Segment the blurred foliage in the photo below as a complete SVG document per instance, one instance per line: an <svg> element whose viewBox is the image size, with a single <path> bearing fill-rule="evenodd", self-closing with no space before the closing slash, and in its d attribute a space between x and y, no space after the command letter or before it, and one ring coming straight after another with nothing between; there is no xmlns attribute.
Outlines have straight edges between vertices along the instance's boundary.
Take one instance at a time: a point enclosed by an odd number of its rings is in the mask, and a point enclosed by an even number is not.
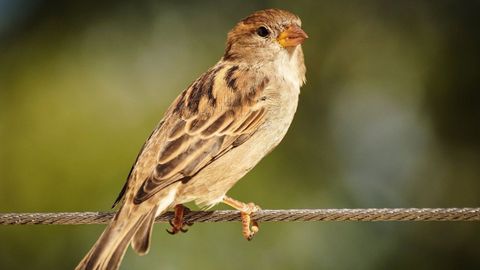
<svg viewBox="0 0 480 270"><path fill-rule="evenodd" d="M265 208L376 207L471 207L480 206L480 45L478 1L262 1L170 1L92 1L0 0L0 212L108 210L116 196L141 145L175 96L222 55L227 31L241 18L258 9L273 7L288 9L299 15L310 38L304 46L308 70L308 83L302 90L298 114L284 142L231 191L230 195L245 201L254 201ZM480 269L480 231L477 223L276 223L261 224L262 230L252 243L241 238L239 224L197 224L185 235L170 237L164 231L165 225L156 225L151 253L142 258L128 251L122 269ZM0 227L0 269L72 269L101 233L103 226L52 226Z"/></svg>

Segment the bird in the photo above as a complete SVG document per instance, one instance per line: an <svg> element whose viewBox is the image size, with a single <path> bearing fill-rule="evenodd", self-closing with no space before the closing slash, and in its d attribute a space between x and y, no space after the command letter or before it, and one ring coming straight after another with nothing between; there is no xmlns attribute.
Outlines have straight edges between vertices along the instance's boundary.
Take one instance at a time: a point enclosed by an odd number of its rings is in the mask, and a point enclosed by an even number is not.
<svg viewBox="0 0 480 270"><path fill-rule="evenodd" d="M302 43L309 37L302 28L300 18L291 12L279 9L266 9L255 12L239 21L228 33L225 52L218 62L199 77L179 95L169 107L161 120L144 144L114 205L119 204L119 209L97 241L77 266L76 270L91 270L118 269L129 245L140 255L145 255L149 250L153 225L155 218L170 209L174 209L175 215L171 222L171 234L186 231L183 217L187 209L183 204L193 202L200 207L209 208L222 202L240 211L242 220L242 235L250 241L259 228L257 223L251 219L251 214L260 209L256 204L242 202L229 197L226 193L265 156L279 144L285 135L296 113L301 87L306 83L304 58Z"/></svg>

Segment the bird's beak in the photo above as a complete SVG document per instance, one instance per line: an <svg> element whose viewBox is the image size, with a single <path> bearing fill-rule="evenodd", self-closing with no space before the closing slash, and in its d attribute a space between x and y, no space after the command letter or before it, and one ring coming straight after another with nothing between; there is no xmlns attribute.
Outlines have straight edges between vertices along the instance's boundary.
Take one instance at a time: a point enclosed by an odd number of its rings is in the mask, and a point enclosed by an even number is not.
<svg viewBox="0 0 480 270"><path fill-rule="evenodd" d="M299 26L295 25L291 25L278 36L277 41L281 46L285 48L289 47L293 47L303 43L306 38L307 40L308 36Z"/></svg>

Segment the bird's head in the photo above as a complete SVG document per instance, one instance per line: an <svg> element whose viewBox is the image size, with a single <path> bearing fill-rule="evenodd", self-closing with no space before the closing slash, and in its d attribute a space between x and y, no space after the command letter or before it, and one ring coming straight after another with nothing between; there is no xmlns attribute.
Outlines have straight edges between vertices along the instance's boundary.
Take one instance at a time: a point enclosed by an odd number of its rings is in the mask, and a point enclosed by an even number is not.
<svg viewBox="0 0 480 270"><path fill-rule="evenodd" d="M225 60L245 59L257 59L272 60L280 53L285 53L292 54L303 42L309 36L301 29L301 21L299 17L287 11L276 9L267 9L258 11L243 19L228 33L227 45L224 57Z"/></svg>

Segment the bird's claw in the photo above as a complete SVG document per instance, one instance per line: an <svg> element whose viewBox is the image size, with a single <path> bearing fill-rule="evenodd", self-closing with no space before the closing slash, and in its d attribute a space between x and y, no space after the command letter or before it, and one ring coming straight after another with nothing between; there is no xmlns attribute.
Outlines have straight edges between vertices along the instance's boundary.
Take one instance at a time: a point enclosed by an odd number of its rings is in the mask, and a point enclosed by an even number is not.
<svg viewBox="0 0 480 270"><path fill-rule="evenodd" d="M257 221L251 220L251 214L257 211L261 210L261 208L253 203L244 203L224 195L223 202L240 211L241 216L242 228L242 234L248 241L252 240L254 235L259 231L259 226Z"/></svg>
<svg viewBox="0 0 480 270"><path fill-rule="evenodd" d="M253 220L251 220L251 214L258 210L258 206L255 206L257 210L251 210L247 212L241 212L242 226L242 233L245 239L249 241L251 241L256 233L259 231L259 226L257 221Z"/></svg>
<svg viewBox="0 0 480 270"><path fill-rule="evenodd" d="M173 219L169 220L169 224L172 226L171 230L166 229L166 230L169 234L174 235L180 232L185 233L189 231L185 227L194 225L193 224L193 222L185 222L184 220L184 216L185 212L189 212L191 210L186 207L182 205L176 205L174 208L174 215Z"/></svg>
<svg viewBox="0 0 480 270"><path fill-rule="evenodd" d="M185 227L180 228L172 227L172 229L171 230L167 229L166 228L166 232L172 235L174 235L178 233L179 232L185 233L188 232L188 229L183 228Z"/></svg>

